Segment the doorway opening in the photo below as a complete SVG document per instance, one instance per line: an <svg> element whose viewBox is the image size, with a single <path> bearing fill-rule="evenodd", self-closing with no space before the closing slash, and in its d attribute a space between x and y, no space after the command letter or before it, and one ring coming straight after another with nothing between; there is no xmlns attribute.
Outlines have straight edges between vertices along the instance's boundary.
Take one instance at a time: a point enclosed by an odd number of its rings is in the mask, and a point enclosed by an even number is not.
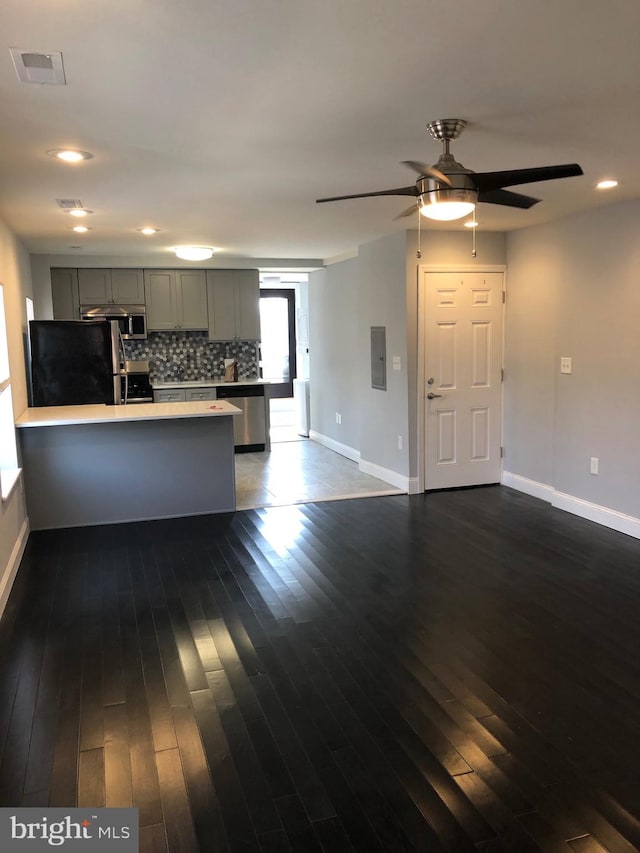
<svg viewBox="0 0 640 853"><path fill-rule="evenodd" d="M260 289L260 313L261 333L260 362L262 378L269 381L271 398L293 398L293 380L297 377L295 319L296 315L295 290L280 288Z"/></svg>
<svg viewBox="0 0 640 853"><path fill-rule="evenodd" d="M304 346L303 351L308 359L308 349L305 329L300 328L300 301L304 302L299 291L302 282L298 281L291 286L280 286L273 284L261 287L260 294L261 339L260 357L261 375L269 384L270 412L270 443L301 441L308 437L308 430L301 429L300 404L298 397L298 377L300 369L304 375L306 368L305 356L298 356L301 339Z"/></svg>

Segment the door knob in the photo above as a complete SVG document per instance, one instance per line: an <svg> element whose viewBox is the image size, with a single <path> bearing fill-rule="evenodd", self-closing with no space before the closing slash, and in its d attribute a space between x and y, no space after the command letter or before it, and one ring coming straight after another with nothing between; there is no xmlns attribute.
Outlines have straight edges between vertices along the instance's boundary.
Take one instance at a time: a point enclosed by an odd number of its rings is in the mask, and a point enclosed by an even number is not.
<svg viewBox="0 0 640 853"><path fill-rule="evenodd" d="M432 399L442 397L442 395L440 394L436 394L432 392L429 392L427 395L427 399L431 400Z"/></svg>

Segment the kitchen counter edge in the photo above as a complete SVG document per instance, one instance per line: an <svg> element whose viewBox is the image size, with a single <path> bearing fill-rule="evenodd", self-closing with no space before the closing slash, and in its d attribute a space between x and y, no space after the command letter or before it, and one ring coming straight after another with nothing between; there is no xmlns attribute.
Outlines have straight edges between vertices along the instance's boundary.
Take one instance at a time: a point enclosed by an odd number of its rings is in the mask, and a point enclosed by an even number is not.
<svg viewBox="0 0 640 853"><path fill-rule="evenodd" d="M76 425L192 418L242 415L241 410L225 400L207 401L133 404L116 406L109 406L101 404L28 408L20 415L15 424L17 428Z"/></svg>

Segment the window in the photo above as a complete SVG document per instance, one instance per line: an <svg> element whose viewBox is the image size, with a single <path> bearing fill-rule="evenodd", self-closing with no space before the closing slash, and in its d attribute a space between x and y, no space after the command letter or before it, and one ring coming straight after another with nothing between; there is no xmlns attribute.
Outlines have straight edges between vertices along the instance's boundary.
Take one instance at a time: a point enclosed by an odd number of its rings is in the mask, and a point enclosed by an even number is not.
<svg viewBox="0 0 640 853"><path fill-rule="evenodd" d="M0 493L3 501L7 500L20 474L18 466L16 438L11 391L11 380L9 366L7 330L4 306L4 290L0 284Z"/></svg>

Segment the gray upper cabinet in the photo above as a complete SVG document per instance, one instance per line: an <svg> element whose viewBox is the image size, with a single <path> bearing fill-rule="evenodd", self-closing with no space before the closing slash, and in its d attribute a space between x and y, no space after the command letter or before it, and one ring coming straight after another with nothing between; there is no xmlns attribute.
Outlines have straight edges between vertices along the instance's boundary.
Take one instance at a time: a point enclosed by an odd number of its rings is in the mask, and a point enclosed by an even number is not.
<svg viewBox="0 0 640 853"><path fill-rule="evenodd" d="M260 340L259 291L259 270L207 270L208 309L209 317L209 339L222 341L237 340Z"/></svg>
<svg viewBox="0 0 640 853"><path fill-rule="evenodd" d="M153 331L162 331L178 329L191 330L208 330L206 270L145 270L144 275L147 315L147 329Z"/></svg>
<svg viewBox="0 0 640 853"><path fill-rule="evenodd" d="M80 305L135 304L145 304L143 269L78 269L78 282Z"/></svg>
<svg viewBox="0 0 640 853"><path fill-rule="evenodd" d="M58 320L75 320L79 319L78 275L76 269L64 268L51 268L51 283L53 314L53 318Z"/></svg>

